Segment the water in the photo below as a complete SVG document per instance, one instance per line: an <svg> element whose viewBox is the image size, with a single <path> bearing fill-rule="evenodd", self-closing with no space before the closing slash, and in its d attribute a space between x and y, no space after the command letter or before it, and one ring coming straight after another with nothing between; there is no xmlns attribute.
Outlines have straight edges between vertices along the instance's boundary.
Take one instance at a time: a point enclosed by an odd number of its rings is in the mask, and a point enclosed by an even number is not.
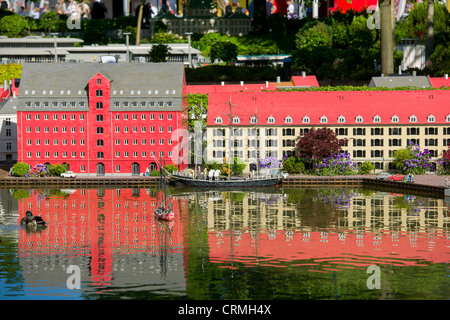
<svg viewBox="0 0 450 320"><path fill-rule="evenodd" d="M0 299L59 299L75 300L132 299L171 300L336 300L372 300L379 299L408 300L445 300L449 298L449 259L450 219L448 203L440 199L359 189L274 189L205 192L171 188L169 199L176 213L175 221L167 222L157 221L152 213L161 195L156 189L126 189L0 190ZM48 223L46 228L31 229L18 225L27 210L43 217ZM75 266L79 272L72 272L68 266Z"/></svg>

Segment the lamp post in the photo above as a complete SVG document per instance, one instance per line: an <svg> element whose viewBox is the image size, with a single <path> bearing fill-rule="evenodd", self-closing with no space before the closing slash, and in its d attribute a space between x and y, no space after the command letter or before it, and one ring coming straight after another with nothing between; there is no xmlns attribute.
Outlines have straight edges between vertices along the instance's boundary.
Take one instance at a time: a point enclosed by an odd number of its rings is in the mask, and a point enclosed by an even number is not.
<svg viewBox="0 0 450 320"><path fill-rule="evenodd" d="M50 33L50 35L54 37L54 62L57 63L57 50L56 35L58 35L58 33Z"/></svg>
<svg viewBox="0 0 450 320"><path fill-rule="evenodd" d="M129 35L132 33L123 33L126 37L126 45L127 49L126 58L126 62L128 63L130 62L129 59L130 61L129 56Z"/></svg>
<svg viewBox="0 0 450 320"><path fill-rule="evenodd" d="M188 35L188 53L189 67L192 68L191 55L191 35L194 33L190 32L187 32L184 34Z"/></svg>

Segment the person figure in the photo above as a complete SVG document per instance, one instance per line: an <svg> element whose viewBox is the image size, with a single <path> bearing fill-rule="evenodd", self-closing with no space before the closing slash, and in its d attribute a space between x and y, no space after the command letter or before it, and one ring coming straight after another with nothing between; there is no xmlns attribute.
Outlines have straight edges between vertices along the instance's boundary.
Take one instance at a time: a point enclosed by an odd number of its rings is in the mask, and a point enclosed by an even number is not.
<svg viewBox="0 0 450 320"><path fill-rule="evenodd" d="M56 8L57 14L60 15L65 15L66 13L66 6L64 0L59 0L58 4Z"/></svg>
<svg viewBox="0 0 450 320"><path fill-rule="evenodd" d="M225 0L225 15L231 14L232 12L232 6L230 5L228 0Z"/></svg>
<svg viewBox="0 0 450 320"><path fill-rule="evenodd" d="M3 0L0 5L0 9L3 10L8 10L8 2L5 0Z"/></svg>
<svg viewBox="0 0 450 320"><path fill-rule="evenodd" d="M106 18L107 10L107 9L102 0L95 0L91 10L91 15L92 19L102 19Z"/></svg>
<svg viewBox="0 0 450 320"><path fill-rule="evenodd" d="M287 5L287 17L290 18L294 18L294 5L292 0L288 0L286 1Z"/></svg>
<svg viewBox="0 0 450 320"><path fill-rule="evenodd" d="M88 18L90 14L90 8L88 4L87 5L86 0L82 0L82 2L78 4L78 10L80 14L82 20L83 19L88 19Z"/></svg>
<svg viewBox="0 0 450 320"><path fill-rule="evenodd" d="M157 15L158 14L158 10L157 9L156 4L152 4L151 8L152 16L153 17Z"/></svg>
<svg viewBox="0 0 450 320"><path fill-rule="evenodd" d="M274 0L266 0L266 12L267 16L270 16L272 13L273 8L273 4Z"/></svg>
<svg viewBox="0 0 450 320"><path fill-rule="evenodd" d="M32 18L35 19L39 19L40 17L40 11L39 7L35 7L32 12L31 15Z"/></svg>
<svg viewBox="0 0 450 320"><path fill-rule="evenodd" d="M169 7L167 3L167 0L162 0L161 5L160 13L170 12L169 11Z"/></svg>
<svg viewBox="0 0 450 320"><path fill-rule="evenodd" d="M25 15L25 8L22 6L21 6L18 11L18 14L24 17Z"/></svg>
<svg viewBox="0 0 450 320"><path fill-rule="evenodd" d="M78 6L75 0L69 0L69 4L66 9L66 14L69 16L73 14L78 12Z"/></svg>

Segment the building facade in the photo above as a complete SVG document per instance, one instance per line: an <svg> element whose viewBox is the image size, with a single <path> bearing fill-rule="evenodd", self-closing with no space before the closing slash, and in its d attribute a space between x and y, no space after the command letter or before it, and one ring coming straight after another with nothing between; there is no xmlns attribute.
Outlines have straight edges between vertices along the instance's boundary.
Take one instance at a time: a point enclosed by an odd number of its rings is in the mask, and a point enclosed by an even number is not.
<svg viewBox="0 0 450 320"><path fill-rule="evenodd" d="M406 147L411 142L418 144L421 148L430 150L433 160L437 160L448 147L450 140L450 127L449 90L431 90L409 91L396 91L282 92L267 92L217 93L209 96L207 139L207 161L221 162L230 155L244 159L249 169L254 169L258 158L273 157L280 160L285 156L294 155L296 139L313 128L328 127L335 131L339 138L347 139L347 143L342 150L349 152L353 161L361 163L367 161L374 163L376 169L386 170L392 167L394 151Z"/></svg>
<svg viewBox="0 0 450 320"><path fill-rule="evenodd" d="M159 168L162 159L166 164L177 164L182 170L185 165L179 143L182 129L187 127L187 102L185 98L184 69L182 64L167 64L51 64L25 64L23 68L17 113L17 133L18 161L26 163L33 167L37 164L64 164L71 170L83 175L137 175Z"/></svg>

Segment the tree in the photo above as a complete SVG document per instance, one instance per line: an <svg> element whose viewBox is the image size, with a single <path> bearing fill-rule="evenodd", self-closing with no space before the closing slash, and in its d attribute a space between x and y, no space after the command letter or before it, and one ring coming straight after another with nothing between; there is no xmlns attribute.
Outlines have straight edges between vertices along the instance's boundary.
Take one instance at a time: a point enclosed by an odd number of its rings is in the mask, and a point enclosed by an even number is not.
<svg viewBox="0 0 450 320"><path fill-rule="evenodd" d="M17 14L5 16L0 19L0 34L5 36L12 37L19 37L24 36L29 28L29 25L25 18Z"/></svg>
<svg viewBox="0 0 450 320"><path fill-rule="evenodd" d="M67 170L65 166L61 164L53 164L49 166L49 173L51 176L55 176L59 177L62 173L66 172Z"/></svg>
<svg viewBox="0 0 450 320"><path fill-rule="evenodd" d="M346 144L347 139L338 139L334 131L329 128L322 128L318 129L312 128L310 132L305 133L303 137L299 138L296 147L296 149L298 156L306 161L316 163L326 158L342 151L342 146Z"/></svg>
<svg viewBox="0 0 450 320"><path fill-rule="evenodd" d="M304 172L305 170L305 166L301 159L297 157L293 156L292 156L288 158L283 162L283 169L287 171L290 174L300 174Z"/></svg>
<svg viewBox="0 0 450 320"><path fill-rule="evenodd" d="M213 62L217 59L224 61L228 64L229 60L237 59L237 46L233 43L226 41L221 41L213 44L210 50L210 58Z"/></svg>
<svg viewBox="0 0 450 320"><path fill-rule="evenodd" d="M208 94L187 94L188 108L188 128L189 132L194 132L194 125L195 121L202 121L203 130L206 130L206 119L205 115L207 114L208 106Z"/></svg>
<svg viewBox="0 0 450 320"><path fill-rule="evenodd" d="M0 81L3 83L4 80L19 79L21 78L22 69L22 65L20 64L8 64L4 65L0 65Z"/></svg>
<svg viewBox="0 0 450 320"><path fill-rule="evenodd" d="M154 44L149 52L149 57L151 61L152 62L166 62L170 53L170 49L168 45L161 43L159 44Z"/></svg>

